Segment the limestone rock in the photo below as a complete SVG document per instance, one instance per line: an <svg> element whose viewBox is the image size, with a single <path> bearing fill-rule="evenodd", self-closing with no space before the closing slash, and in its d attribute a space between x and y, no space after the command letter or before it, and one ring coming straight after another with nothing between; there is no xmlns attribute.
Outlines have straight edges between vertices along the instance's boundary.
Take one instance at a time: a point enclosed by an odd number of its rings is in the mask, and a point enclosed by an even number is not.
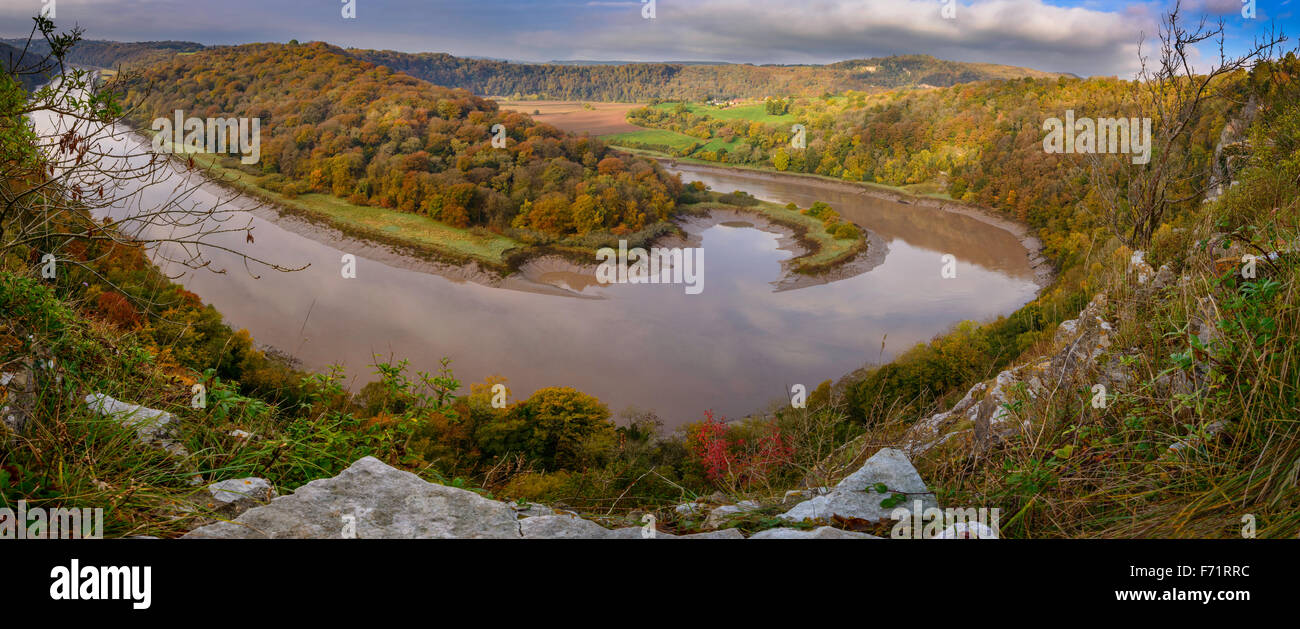
<svg viewBox="0 0 1300 629"><path fill-rule="evenodd" d="M176 440L176 420L170 413L120 401L100 393L93 393L86 396L85 403L91 411L119 422L123 425L136 431L137 439L142 443L163 449L178 456L187 456L188 452Z"/></svg>
<svg viewBox="0 0 1300 629"><path fill-rule="evenodd" d="M684 516L699 515L707 510L707 505L697 502L690 503L685 503L674 506L674 512Z"/></svg>
<svg viewBox="0 0 1300 629"><path fill-rule="evenodd" d="M1145 252L1139 250L1132 253L1127 268L1130 275L1135 277L1138 285L1145 285L1153 279L1156 273L1145 259Z"/></svg>
<svg viewBox="0 0 1300 629"><path fill-rule="evenodd" d="M744 535L738 529L732 528L719 530L678 536L669 536L673 539L744 539Z"/></svg>
<svg viewBox="0 0 1300 629"><path fill-rule="evenodd" d="M16 371L5 373L0 373L0 420L7 429L15 434L22 434L33 412L33 406L35 402L35 382L31 370L25 366Z"/></svg>
<svg viewBox="0 0 1300 629"><path fill-rule="evenodd" d="M827 487L814 487L814 488L786 491L782 499L782 504L792 504L818 496L828 494L832 490Z"/></svg>
<svg viewBox="0 0 1300 629"><path fill-rule="evenodd" d="M607 539L613 537L613 531L591 521L568 515L545 515L525 518L519 522L519 529L524 539Z"/></svg>
<svg viewBox="0 0 1300 629"><path fill-rule="evenodd" d="M762 531L750 537L750 539L880 539L879 537L865 533L848 531L828 526L824 526L809 530L805 530L790 528L778 528Z"/></svg>
<svg viewBox="0 0 1300 629"><path fill-rule="evenodd" d="M520 504L511 502L509 506L514 510L517 517L521 519L535 517L567 514L578 515L571 512L556 509L542 504L534 503Z"/></svg>
<svg viewBox="0 0 1300 629"><path fill-rule="evenodd" d="M718 528L728 519L742 514L760 509L761 505L752 501L743 501L737 504L720 506L712 510L709 514L704 524L704 528L709 529L714 529Z"/></svg>
<svg viewBox="0 0 1300 629"><path fill-rule="evenodd" d="M937 502L903 451L891 448L884 448L868 459L860 469L844 479L828 494L800 503L779 517L792 521L830 519L836 515L846 518L855 518L878 522L888 520L893 509L884 507L879 504L893 493L900 492L909 494L909 503L919 500L924 508L938 507ZM874 487L878 484L884 484L889 491L885 494L876 493Z"/></svg>
<svg viewBox="0 0 1300 629"><path fill-rule="evenodd" d="M249 477L240 479L232 479L214 483L207 488L209 492L215 500L225 503L235 502L239 500L250 499L265 502L279 496L268 480L255 477Z"/></svg>
<svg viewBox="0 0 1300 629"><path fill-rule="evenodd" d="M393 468L372 457L364 457L333 478L311 481L292 494L274 499L267 505L251 509L232 521L213 524L190 531L185 538L335 538L346 537L369 538L488 538L519 539L521 523L535 519L518 520L509 505L482 497L473 492L426 482L413 474Z"/></svg>
<svg viewBox="0 0 1300 629"><path fill-rule="evenodd" d="M227 518L234 517L250 509L264 504L279 496L270 482L262 478L251 477L239 479L231 479L214 483L207 488L209 496L208 506L215 509Z"/></svg>
<svg viewBox="0 0 1300 629"><path fill-rule="evenodd" d="M1002 371L993 380L976 384L949 410L920 419L909 428L903 439L903 449L908 455L917 456L951 441L970 443L975 449L986 448L995 441L1007 439L1027 426L1013 420L1015 416L1006 408L1022 398L1034 399L1049 391L1078 385L1080 379L1087 377L1110 347L1113 329L1104 317L1108 301L1105 293L1099 293L1081 312L1079 318L1060 323L1054 337L1052 353L1049 357ZM1103 380L1107 377L1116 382L1127 382L1128 375L1116 368L1104 369Z"/></svg>

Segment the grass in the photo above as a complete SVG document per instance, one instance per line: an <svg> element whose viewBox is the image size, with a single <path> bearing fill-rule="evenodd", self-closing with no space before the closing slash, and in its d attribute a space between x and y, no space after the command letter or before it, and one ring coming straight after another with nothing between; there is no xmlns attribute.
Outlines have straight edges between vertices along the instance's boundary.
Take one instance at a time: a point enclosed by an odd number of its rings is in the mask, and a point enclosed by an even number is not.
<svg viewBox="0 0 1300 629"><path fill-rule="evenodd" d="M700 147L699 152L708 151L716 151L720 149L725 149L730 150L742 142L734 138L730 140L718 137L715 137Z"/></svg>
<svg viewBox="0 0 1300 629"><path fill-rule="evenodd" d="M686 151L699 144L703 140L672 131L659 129L645 129L640 131L614 134L601 136L602 140L622 146L629 145L635 147L649 147L664 148L675 151Z"/></svg>
<svg viewBox="0 0 1300 629"><path fill-rule="evenodd" d="M766 112L766 105L761 102L741 105L726 108L722 108L700 103L684 103L690 113L698 115L705 115L718 120L743 120L768 124L782 124L795 122L797 118L792 114L771 115ZM665 102L653 106L654 108L666 111L674 111L680 103L674 102Z"/></svg>

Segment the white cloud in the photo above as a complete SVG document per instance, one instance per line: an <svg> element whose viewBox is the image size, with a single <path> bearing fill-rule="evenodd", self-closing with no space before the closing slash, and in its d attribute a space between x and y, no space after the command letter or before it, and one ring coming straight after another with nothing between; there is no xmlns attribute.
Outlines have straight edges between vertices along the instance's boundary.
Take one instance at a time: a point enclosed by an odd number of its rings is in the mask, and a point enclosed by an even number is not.
<svg viewBox="0 0 1300 629"><path fill-rule="evenodd" d="M178 0L58 0L58 24L86 26L89 38L125 40L189 39L212 43L322 39L342 46L375 47L536 60L570 58L644 60L714 60L761 63L823 63L853 58L920 53L948 59L1010 64L1080 74L1130 74L1135 68L1138 37L1154 33L1162 0L1136 2L1116 10L1055 6L1046 0L959 0L955 20L942 19L940 0L657 0L655 20L643 19L639 0L558 0L554 2L508 2L504 0L363 0L357 21L339 19L337 8L317 0L225 0L208 4ZM25 32L40 0L26 0L0 5L0 22ZM1188 0L1218 6L1234 0Z"/></svg>
<svg viewBox="0 0 1300 629"><path fill-rule="evenodd" d="M547 31L519 34L519 45L540 49L569 48L576 58L663 59L698 59L776 63L823 62L852 58L921 52L943 58L1011 64L1082 74L1127 74L1135 68L1137 44L1143 31L1153 32L1153 22L1141 12L1122 13L1052 6L1040 0L981 0L958 4L955 20L943 19L937 0L808 0L797 4L782 0L696 0L692 2L659 1L656 20L641 19L639 14L603 12L577 31Z"/></svg>

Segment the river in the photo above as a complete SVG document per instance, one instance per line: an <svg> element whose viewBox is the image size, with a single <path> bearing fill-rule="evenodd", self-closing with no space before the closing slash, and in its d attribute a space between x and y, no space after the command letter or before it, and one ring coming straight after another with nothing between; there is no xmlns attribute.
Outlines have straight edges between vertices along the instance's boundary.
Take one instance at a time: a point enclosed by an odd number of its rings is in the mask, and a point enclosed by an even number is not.
<svg viewBox="0 0 1300 629"><path fill-rule="evenodd" d="M692 166L677 166L685 180L700 180L718 191L743 190L763 199L806 206L824 200L848 219L876 233L888 246L883 260L868 273L793 290L777 290L782 261L792 256L777 231L758 221L714 221L686 227L703 244L706 269L703 293L687 294L680 285L632 285L586 286L578 296L494 287L429 272L328 229L304 229L265 210L246 212L254 204L242 198L229 207L233 224L253 223L256 243L245 243L243 233L223 235L214 241L287 266L310 266L291 274L261 269L254 278L234 255L215 250L206 252L225 275L163 263L164 270L218 309L233 327L247 329L259 344L275 347L316 371L336 362L346 367L353 389L372 378L374 355L409 360L413 370L436 371L441 357L449 357L455 374L465 386L495 374L506 378L516 401L545 386L571 386L600 398L616 414L630 407L654 411L670 429L701 418L705 410L730 418L760 410L800 383L810 391L822 380L836 379L868 363L885 361L967 319L985 321L1010 313L1033 298L1039 286L1019 237L986 221L933 208L878 199L832 183ZM112 210L117 217L164 200L193 175L177 171L168 182L142 190L134 203ZM191 192L189 201L208 206L231 195L210 182ZM957 258L957 277L946 280L940 272L944 253ZM356 279L342 277L341 255L357 255ZM100 146L139 143L123 134Z"/></svg>

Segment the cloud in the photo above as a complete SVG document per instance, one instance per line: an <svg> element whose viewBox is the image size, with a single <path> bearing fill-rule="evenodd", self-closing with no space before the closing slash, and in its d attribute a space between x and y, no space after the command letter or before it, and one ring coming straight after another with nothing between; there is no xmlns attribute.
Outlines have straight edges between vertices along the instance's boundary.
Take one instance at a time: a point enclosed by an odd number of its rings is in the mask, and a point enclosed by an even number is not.
<svg viewBox="0 0 1300 629"><path fill-rule="evenodd" d="M711 0L688 2L658 1L655 20L642 19L638 11L602 12L575 33L572 29L520 33L520 45L537 49L570 48L575 58L665 59L699 59L762 63L822 62L894 54L924 53L943 58L1011 64L1087 75L1131 72L1135 64L1137 45L1144 29L1151 33L1151 21L1144 16L1045 4L1042 0L983 0L957 4L955 20L941 17L942 3L931 0L807 0L799 4L780 0Z"/></svg>
<svg viewBox="0 0 1300 629"><path fill-rule="evenodd" d="M341 20L337 3L320 0L227 0L199 3L180 0L58 0L58 24L85 26L88 38L126 40L188 39L211 44L318 39L341 45L545 61L553 59L656 60L711 60L760 63L823 63L852 58L920 53L948 59L1008 64L1087 75L1110 74L1128 75L1135 69L1138 38L1154 33L1163 0L1130 3L1117 0L956 0L956 19L943 19L939 0L656 0L656 19L642 19L643 2L634 0L357 0L357 20ZM0 6L0 21L10 28L25 29L41 1L24 0ZM1225 10L1240 0L1188 0L1209 9Z"/></svg>

